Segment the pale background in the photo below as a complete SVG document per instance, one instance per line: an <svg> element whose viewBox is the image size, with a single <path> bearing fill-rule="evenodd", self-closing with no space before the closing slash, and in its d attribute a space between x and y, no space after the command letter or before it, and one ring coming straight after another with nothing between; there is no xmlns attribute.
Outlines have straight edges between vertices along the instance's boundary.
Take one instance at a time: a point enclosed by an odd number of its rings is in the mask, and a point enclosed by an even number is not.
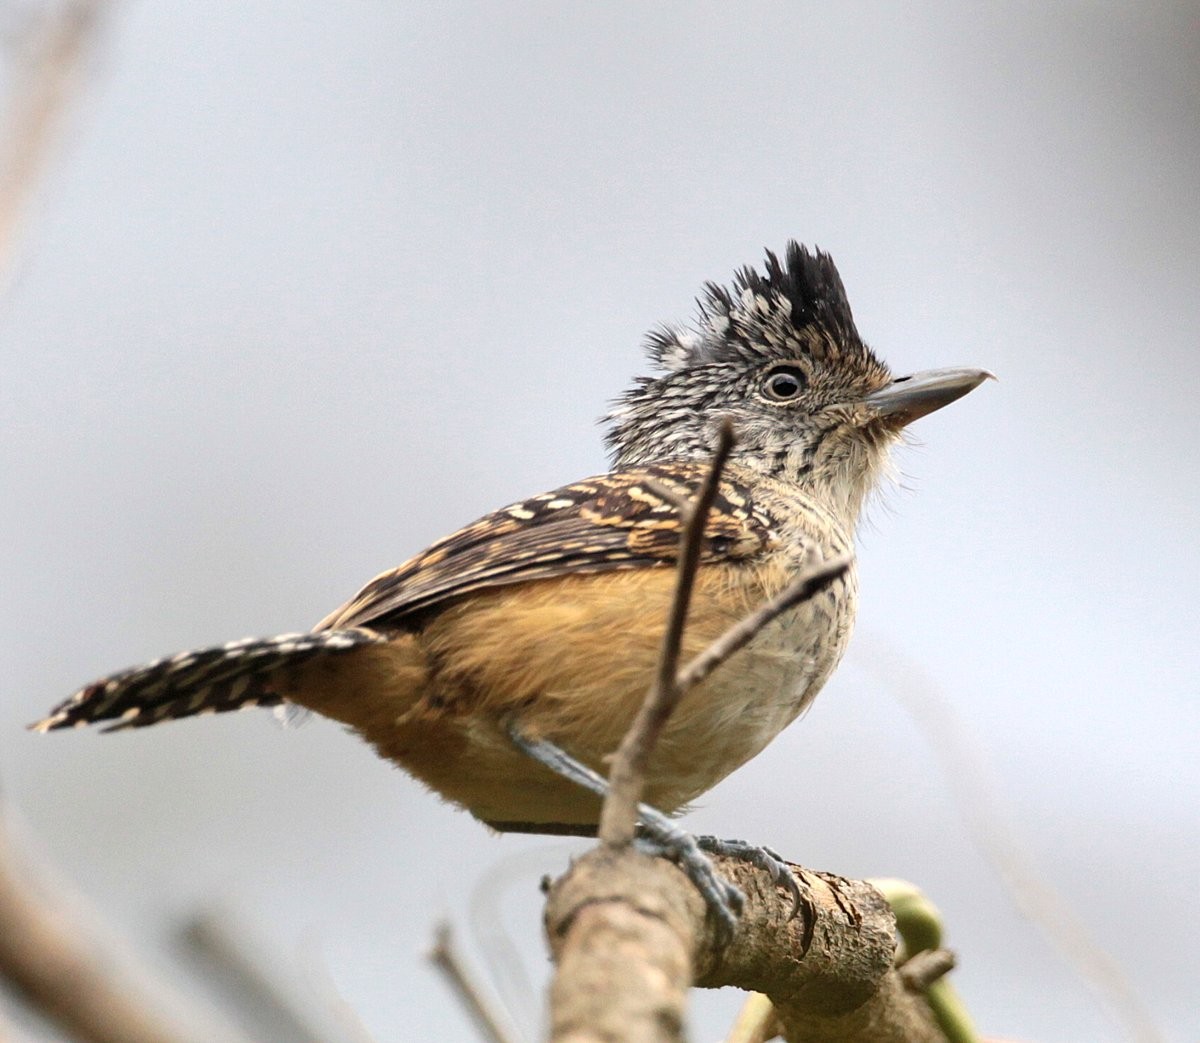
<svg viewBox="0 0 1200 1043"><path fill-rule="evenodd" d="M863 531L859 642L807 718L706 799L690 826L769 842L793 859L848 875L899 875L918 881L944 910L964 998L986 1031L1039 1042L1121 1039L1092 994L1013 904L958 811L952 786L898 698L897 649L925 671L958 718L1040 872L1121 962L1172 1041L1197 1039L1200 589L1197 406L1200 401L1200 23L1194 4L612 4L178 3L144 0L120 6L37 204L0 317L0 552L3 568L0 772L6 797L79 887L143 945L164 947L182 914L219 896L248 918L256 938L316 976L323 965L378 1039L469 1038L469 1028L420 956L438 914L454 917L476 962L497 962L471 940L469 902L498 908L534 978L542 975L536 879L563 867L569 844L490 836L325 721L283 731L266 713L190 722L123 736L28 734L22 726L87 679L171 650L309 625L376 572L492 507L605 467L595 418L643 365L639 339L656 322L689 318L697 289L797 237L837 258L863 335L899 371L958 364L985 365L1002 378L918 426L922 448L900 453L905 488L888 491ZM732 992L695 1001L696 1040L718 1039L738 1002ZM473 919L494 935L495 914L477 908Z"/></svg>

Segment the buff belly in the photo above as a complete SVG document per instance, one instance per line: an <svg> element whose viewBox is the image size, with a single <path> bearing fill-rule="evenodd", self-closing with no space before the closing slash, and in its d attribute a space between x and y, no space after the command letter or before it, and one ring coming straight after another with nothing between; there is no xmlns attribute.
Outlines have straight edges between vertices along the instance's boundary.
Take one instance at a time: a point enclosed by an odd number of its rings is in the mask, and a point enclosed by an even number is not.
<svg viewBox="0 0 1200 1043"><path fill-rule="evenodd" d="M440 613L420 630L298 676L287 693L292 700L350 725L386 757L486 822L582 827L598 821L599 800L518 752L507 737L511 726L529 738L549 740L601 773L650 686L674 586L673 569L663 568L548 580L484 593ZM767 627L751 644L685 696L664 733L651 763L646 801L666 811L678 810L756 754L810 702L840 658L850 627L848 603L835 586ZM787 569L748 565L740 569L700 570L682 653L685 662L788 581Z"/></svg>

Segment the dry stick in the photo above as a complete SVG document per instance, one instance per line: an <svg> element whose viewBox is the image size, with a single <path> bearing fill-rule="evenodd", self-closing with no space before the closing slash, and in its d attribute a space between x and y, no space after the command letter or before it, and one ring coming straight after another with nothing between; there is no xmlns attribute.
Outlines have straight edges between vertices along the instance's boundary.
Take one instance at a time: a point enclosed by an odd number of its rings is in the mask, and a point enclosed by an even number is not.
<svg viewBox="0 0 1200 1043"><path fill-rule="evenodd" d="M689 604L697 573L705 525L715 498L721 475L734 442L732 424L726 418L720 425L717 445L709 472L692 505L681 518L682 532L674 595L660 653L656 678L634 721L623 738L613 758L609 774L609 793L603 804L598 832L599 840L609 848L626 848L635 837L638 805L642 793L648 760L658 737L682 695L677 676L679 657Z"/></svg>
<svg viewBox="0 0 1200 1043"><path fill-rule="evenodd" d="M64 886L44 866L30 866L28 857L17 850L0 808L0 977L30 1006L65 1030L73 1039L95 1043L190 1043L244 1040L242 1036L184 1009L170 991L144 967L138 966L112 943L102 943L74 895L63 895Z"/></svg>
<svg viewBox="0 0 1200 1043"><path fill-rule="evenodd" d="M467 971L453 944L452 930L448 922L443 921L435 927L434 944L428 955L429 960L443 976L463 1005L480 1034L490 1043L516 1043L517 1038L513 1032L504 1026L503 1020L487 1000L482 991Z"/></svg>
<svg viewBox="0 0 1200 1043"><path fill-rule="evenodd" d="M656 682L615 754L609 776L610 794L604 805L598 835L608 846L626 846L632 839L636 825L636 809L649 756L658 737L681 697L747 644L778 616L813 596L845 573L853 561L848 554L814 565L794 578L785 589L727 630L679 671L678 661L688 604L698 565L704 528L732 442L732 430L726 422L710 472L693 505L686 508L675 595L659 661ZM654 484L660 496L671 492Z"/></svg>
<svg viewBox="0 0 1200 1043"><path fill-rule="evenodd" d="M361 1022L332 1026L324 1023L312 985L302 992L279 969L285 963L256 944L230 907L215 906L197 911L184 922L180 934L185 945L218 975L226 997L234 1002L232 1009L255 1018L252 1024L269 1026L271 1038L286 1039L293 1043L370 1043L370 1038Z"/></svg>
<svg viewBox="0 0 1200 1043"><path fill-rule="evenodd" d="M676 590L655 683L613 761L610 794L602 810L601 844L553 886L546 910L546 929L559 968L551 987L552 1039L572 1043L619 1039L683 1043L683 1006L688 987L734 985L770 995L786 1037L888 1043L945 1040L923 997L908 990L893 965L895 920L883 897L869 884L812 873L806 874L814 911L812 929L820 943L811 947L804 929L796 925L769 875L744 863L719 860L719 871L734 881L748 898L741 928L733 940L717 938L700 895L680 884L676 869L638 856L628 848L649 753L671 710L686 690L702 681L780 614L821 590L850 567L848 556L815 565L798 576L781 593L727 631L680 671L678 655L705 522L732 439L726 428L715 461L694 507L688 508L671 495L684 521Z"/></svg>
<svg viewBox="0 0 1200 1043"><path fill-rule="evenodd" d="M1126 969L1097 943L1067 900L1050 884L1011 822L995 783L988 778L985 761L935 680L916 662L885 642L858 636L859 660L889 688L913 718L950 784L950 793L973 840L998 873L1010 898L1092 987L1094 992L1107 1004L1129 1038L1137 1043L1161 1043L1164 1037L1151 1010L1137 992Z"/></svg>
<svg viewBox="0 0 1200 1043"><path fill-rule="evenodd" d="M553 1040L575 1043L621 1039L682 1043L683 1004L692 980L691 943L661 916L647 921L640 908L622 900L602 902L598 893L595 902L571 917L572 927L555 928L549 906L547 923L553 945L556 934L569 935L557 953L558 970L551 987L551 1031ZM681 504L675 495L665 497L680 511L681 539L674 594L661 648L655 680L614 756L609 775L609 792L603 803L598 833L602 845L595 852L618 859L637 858L631 849L648 759L657 739L679 699L678 664L687 611L698 568L704 529L725 463L733 445L733 428L727 419L721 425L712 466L692 505Z"/></svg>
<svg viewBox="0 0 1200 1043"><path fill-rule="evenodd" d="M915 991L926 992L931 985L953 970L956 964L956 958L952 952L942 949L933 949L917 953L898 968L898 973L905 986Z"/></svg>

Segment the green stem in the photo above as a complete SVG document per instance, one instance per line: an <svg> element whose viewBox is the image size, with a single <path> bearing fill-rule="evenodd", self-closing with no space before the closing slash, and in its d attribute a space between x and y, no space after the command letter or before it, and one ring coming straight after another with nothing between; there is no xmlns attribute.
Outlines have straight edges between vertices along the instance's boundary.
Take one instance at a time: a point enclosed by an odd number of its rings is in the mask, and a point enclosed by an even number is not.
<svg viewBox="0 0 1200 1043"><path fill-rule="evenodd" d="M943 927L940 911L913 883L892 878L881 878L870 881L883 895L894 913L901 944L898 960L902 964L919 952L941 948ZM929 985L925 992L926 999L948 1043L982 1043L964 1003L948 980L944 977Z"/></svg>

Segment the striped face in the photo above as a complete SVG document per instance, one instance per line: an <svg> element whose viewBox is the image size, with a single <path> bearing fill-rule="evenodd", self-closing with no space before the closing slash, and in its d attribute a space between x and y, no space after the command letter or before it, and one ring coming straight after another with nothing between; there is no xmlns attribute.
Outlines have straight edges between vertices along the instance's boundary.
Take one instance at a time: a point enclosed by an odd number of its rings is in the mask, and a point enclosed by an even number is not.
<svg viewBox="0 0 1200 1043"><path fill-rule="evenodd" d="M873 484L897 435L895 429L881 424L865 400L891 382L890 371L859 338L838 272L829 256L790 243L783 263L768 252L764 275L749 269L739 272L731 289L707 286L695 330L664 329L650 335L649 357L665 374L640 380L617 404L609 416L612 428L607 441L619 468L668 459L698 460L710 458L720 422L729 417L738 436L732 459L756 471L807 487L838 507L844 522L852 527L864 496Z"/></svg>

